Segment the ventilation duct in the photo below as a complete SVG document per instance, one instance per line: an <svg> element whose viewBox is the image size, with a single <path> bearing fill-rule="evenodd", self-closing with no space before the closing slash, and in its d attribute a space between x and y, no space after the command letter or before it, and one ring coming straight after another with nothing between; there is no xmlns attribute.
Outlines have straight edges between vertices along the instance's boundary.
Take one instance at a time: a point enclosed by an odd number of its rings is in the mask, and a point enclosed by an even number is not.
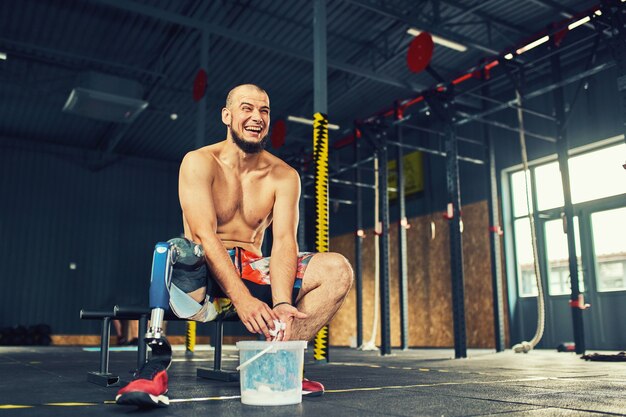
<svg viewBox="0 0 626 417"><path fill-rule="evenodd" d="M135 120L142 111L148 106L148 102L143 99L143 87L138 82L109 75L93 72L87 72L79 75L76 82L76 86L72 90L62 110L69 113L104 121L123 123L129 123Z"/></svg>

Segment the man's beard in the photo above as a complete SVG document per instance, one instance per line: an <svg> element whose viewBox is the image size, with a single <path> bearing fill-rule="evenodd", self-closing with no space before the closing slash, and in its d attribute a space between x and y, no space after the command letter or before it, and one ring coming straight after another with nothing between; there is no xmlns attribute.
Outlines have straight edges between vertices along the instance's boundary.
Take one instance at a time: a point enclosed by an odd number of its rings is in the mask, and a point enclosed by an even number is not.
<svg viewBox="0 0 626 417"><path fill-rule="evenodd" d="M265 135L260 141L256 142L248 141L242 138L231 128L230 132L234 142L244 153L249 154L255 154L259 153L264 150L266 146L269 139L269 135Z"/></svg>

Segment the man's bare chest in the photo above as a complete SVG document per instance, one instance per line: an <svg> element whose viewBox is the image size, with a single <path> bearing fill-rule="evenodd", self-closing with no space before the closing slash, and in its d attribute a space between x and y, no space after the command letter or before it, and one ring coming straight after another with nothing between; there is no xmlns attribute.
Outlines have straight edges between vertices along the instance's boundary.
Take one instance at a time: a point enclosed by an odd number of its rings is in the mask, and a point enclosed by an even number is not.
<svg viewBox="0 0 626 417"><path fill-rule="evenodd" d="M247 181L226 181L220 184L214 184L212 192L218 225L226 225L230 223L243 221L248 227L257 228L267 220L271 214L274 201L274 192L270 185L265 181Z"/></svg>

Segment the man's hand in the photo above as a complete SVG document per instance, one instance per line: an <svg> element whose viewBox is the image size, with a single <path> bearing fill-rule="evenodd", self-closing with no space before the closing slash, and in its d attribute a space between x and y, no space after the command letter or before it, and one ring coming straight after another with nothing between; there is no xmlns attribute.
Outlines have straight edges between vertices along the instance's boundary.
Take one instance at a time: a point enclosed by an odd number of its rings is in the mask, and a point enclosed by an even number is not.
<svg viewBox="0 0 626 417"><path fill-rule="evenodd" d="M277 336L274 340L282 341L286 341L290 340L292 333L292 326L294 319L303 319L308 317L308 315L300 311L295 307L288 304L280 304L273 309L273 311L280 321L285 324L284 330L278 332Z"/></svg>
<svg viewBox="0 0 626 417"><path fill-rule="evenodd" d="M270 329L274 329L274 325L273 321L279 319L279 317L267 304L252 296L250 296L235 304L236 311L239 317L249 332L253 333L262 334L270 341L271 337L269 331Z"/></svg>

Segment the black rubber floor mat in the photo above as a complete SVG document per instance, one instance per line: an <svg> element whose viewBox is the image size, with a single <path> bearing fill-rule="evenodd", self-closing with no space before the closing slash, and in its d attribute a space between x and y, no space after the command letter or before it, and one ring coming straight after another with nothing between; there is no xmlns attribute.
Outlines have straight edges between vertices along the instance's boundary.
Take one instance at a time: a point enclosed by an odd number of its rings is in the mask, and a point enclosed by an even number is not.
<svg viewBox="0 0 626 417"><path fill-rule="evenodd" d="M605 354L601 354L595 353L581 356L581 359L592 361L618 362L626 361L626 352L623 351L616 354L611 355Z"/></svg>

